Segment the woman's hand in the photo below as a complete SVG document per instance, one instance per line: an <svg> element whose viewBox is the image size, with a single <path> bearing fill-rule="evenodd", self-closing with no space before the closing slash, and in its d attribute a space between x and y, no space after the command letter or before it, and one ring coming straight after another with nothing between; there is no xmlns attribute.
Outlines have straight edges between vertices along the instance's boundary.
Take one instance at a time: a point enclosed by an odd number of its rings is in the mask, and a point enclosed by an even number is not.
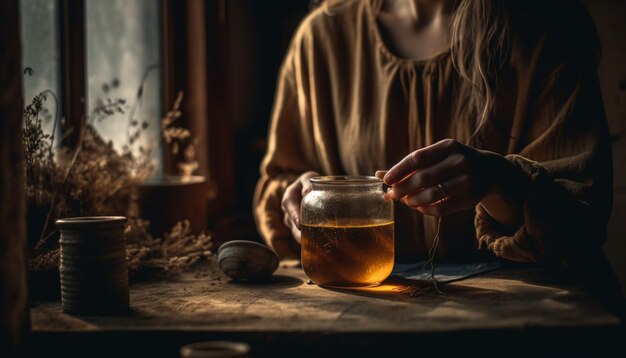
<svg viewBox="0 0 626 358"><path fill-rule="evenodd" d="M455 140L446 139L413 152L391 168L384 176L383 180L390 188L386 193L391 200L399 200L406 205L428 215L441 216L463 210L471 209L480 202L495 219L505 225L515 226L521 222L521 209L516 200L510 200L510 195L503 195L512 191L506 188L514 182L517 169L502 156L493 152L479 150L466 146Z"/></svg>
<svg viewBox="0 0 626 358"><path fill-rule="evenodd" d="M281 204L284 215L284 224L291 232L296 242L299 244L301 243L300 218L300 208L302 199L307 193L311 191L311 184L309 178L320 175L320 174L310 171L303 174L287 187L282 198Z"/></svg>

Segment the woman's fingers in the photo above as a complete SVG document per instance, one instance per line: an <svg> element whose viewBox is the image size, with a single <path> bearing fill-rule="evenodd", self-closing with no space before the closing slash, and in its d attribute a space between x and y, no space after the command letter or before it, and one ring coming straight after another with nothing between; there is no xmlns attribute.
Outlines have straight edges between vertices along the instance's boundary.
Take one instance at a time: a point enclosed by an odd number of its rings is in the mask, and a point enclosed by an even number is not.
<svg viewBox="0 0 626 358"><path fill-rule="evenodd" d="M429 146L420 149L411 153L390 169L385 176L384 179L385 184L392 186L405 178L417 170L429 167L443 160L451 154L460 150L464 146L457 141L450 139L445 139Z"/></svg>
<svg viewBox="0 0 626 358"><path fill-rule="evenodd" d="M375 177L382 180L388 171L389 170L377 170L375 173Z"/></svg>
<svg viewBox="0 0 626 358"><path fill-rule="evenodd" d="M310 179L313 175L310 176L300 177L301 185L302 183L301 192L301 198L302 198L308 194L312 189L312 185L310 181Z"/></svg>
<svg viewBox="0 0 626 358"><path fill-rule="evenodd" d="M399 200L409 195L436 185L443 182L447 179L462 174L467 170L467 166L464 155L456 154L448 157L442 161L435 164L427 168L415 172L393 186L387 193L392 200Z"/></svg>
<svg viewBox="0 0 626 358"><path fill-rule="evenodd" d="M292 184L287 187L283 196L281 204L283 212L289 216L291 223L292 221L299 234L300 224L300 209L302 198L311 191L311 187L310 178L319 175L317 172L310 171L303 174L296 180ZM287 223L284 224L289 227Z"/></svg>
<svg viewBox="0 0 626 358"><path fill-rule="evenodd" d="M469 196L465 194L459 194L461 195L448 196L445 200L437 202L433 204L425 206L416 207L415 209L419 211L425 215L436 216L442 216L450 214L458 211L471 209L475 205Z"/></svg>
<svg viewBox="0 0 626 358"><path fill-rule="evenodd" d="M302 183L300 180L296 180L296 181L287 187L283 196L282 203L281 203L283 211L295 225L298 229L300 226L300 206L302 198Z"/></svg>
<svg viewBox="0 0 626 358"><path fill-rule="evenodd" d="M471 187L470 183L470 179L468 175L460 175L439 183L444 187L441 188L436 185L431 186L412 194L408 195L401 200L406 205L414 208L433 204L445 199L447 197L458 196L462 196L469 193Z"/></svg>
<svg viewBox="0 0 626 358"><path fill-rule="evenodd" d="M316 176L320 175L316 172L315 172L309 171L311 172L306 172L306 173L299 177L298 181L300 181L301 187L301 195L299 199L301 201L308 193L312 191L312 185L310 179L315 176ZM298 204L298 211L300 206L300 205L300 201ZM298 223L298 228L299 226L299 221Z"/></svg>
<svg viewBox="0 0 626 358"><path fill-rule="evenodd" d="M297 243L301 245L301 230L296 227L294 226L291 230L292 235L294 239Z"/></svg>
<svg viewBox="0 0 626 358"><path fill-rule="evenodd" d="M488 193L497 186L498 179L494 179L502 161L508 163L505 158L496 153L478 150L464 145L455 140L446 139L412 153L403 159L388 171L384 176L384 183L391 187L387 192L387 197L393 200L401 200L404 204L417 210L427 215L441 216L458 211L470 209L483 200Z"/></svg>
<svg viewBox="0 0 626 358"><path fill-rule="evenodd" d="M300 229L296 226L287 213L285 213L284 216L284 222L285 226L289 229L296 242L301 245L301 233Z"/></svg>

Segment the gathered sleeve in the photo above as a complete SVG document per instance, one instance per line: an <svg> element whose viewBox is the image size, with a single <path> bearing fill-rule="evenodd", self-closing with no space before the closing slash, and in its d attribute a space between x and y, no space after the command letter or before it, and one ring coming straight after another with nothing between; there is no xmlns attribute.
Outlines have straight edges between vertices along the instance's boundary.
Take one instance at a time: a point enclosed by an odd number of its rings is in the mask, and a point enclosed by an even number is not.
<svg viewBox="0 0 626 358"><path fill-rule="evenodd" d="M268 147L260 168L260 178L257 184L253 201L253 213L258 230L265 242L276 250L280 258L300 258L300 249L283 222L284 216L281 206L282 197L287 186L303 173L309 171L322 172L317 159L310 112L310 102L308 94L308 76L306 72L306 60L304 54L305 39L300 35L296 35L289 48L279 73L268 137Z"/></svg>
<svg viewBox="0 0 626 358"><path fill-rule="evenodd" d="M612 206L612 165L611 144L596 71L597 59L587 51L584 43L575 44L559 43L559 36L542 38L536 49L523 61L524 69L518 71L517 103L507 158L526 178L526 184L523 188L523 224L517 229L507 230L492 219L480 204L476 207L475 226L479 242L500 257L517 262L536 262L577 256L589 250L599 249L606 238L606 226Z"/></svg>

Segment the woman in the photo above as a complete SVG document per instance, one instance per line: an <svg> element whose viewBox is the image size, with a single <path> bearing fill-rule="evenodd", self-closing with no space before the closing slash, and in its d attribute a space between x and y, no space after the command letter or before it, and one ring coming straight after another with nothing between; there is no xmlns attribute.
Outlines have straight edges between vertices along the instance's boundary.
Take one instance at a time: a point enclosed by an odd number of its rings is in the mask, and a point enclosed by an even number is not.
<svg viewBox="0 0 626 358"><path fill-rule="evenodd" d="M347 0L325 2L304 20L292 41L280 72L267 152L255 196L255 215L260 233L282 258L299 258L299 204L310 187L307 180L314 175L373 175L378 169L390 169L376 173L390 186L389 197L400 202L396 207L396 259L403 262L423 259L436 234L438 217L442 216L438 257L453 260L468 260L476 257L481 246L501 258L522 262L535 262L573 257L600 247L605 238L605 228L612 202L612 164L610 143L596 72L598 47L593 25L582 5L574 1L436 0Z"/></svg>

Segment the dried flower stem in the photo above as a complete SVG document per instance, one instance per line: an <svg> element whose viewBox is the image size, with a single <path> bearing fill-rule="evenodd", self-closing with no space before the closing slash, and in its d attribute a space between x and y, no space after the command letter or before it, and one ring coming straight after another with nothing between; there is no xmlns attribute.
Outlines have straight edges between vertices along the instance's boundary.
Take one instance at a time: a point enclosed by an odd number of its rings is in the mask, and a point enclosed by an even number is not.
<svg viewBox="0 0 626 358"><path fill-rule="evenodd" d="M153 70L157 70L160 66L157 64L152 64L144 71L141 82L136 94L135 101L130 109L128 119L126 130L126 135L128 143L134 142L133 137L135 135L131 135L131 131L132 123L135 117L135 113L137 109L140 105L143 99L144 87L149 75Z"/></svg>

